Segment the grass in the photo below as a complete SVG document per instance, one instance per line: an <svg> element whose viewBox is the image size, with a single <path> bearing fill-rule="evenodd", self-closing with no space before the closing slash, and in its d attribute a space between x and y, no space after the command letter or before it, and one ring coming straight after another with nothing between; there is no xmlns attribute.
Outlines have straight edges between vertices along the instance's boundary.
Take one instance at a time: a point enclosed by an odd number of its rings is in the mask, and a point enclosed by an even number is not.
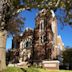
<svg viewBox="0 0 72 72"><path fill-rule="evenodd" d="M8 68L2 71L3 72L23 72L20 68L14 67L8 67Z"/></svg>
<svg viewBox="0 0 72 72"><path fill-rule="evenodd" d="M71 70L50 70L42 68L28 68L27 71L28 72L72 72ZM32 70L33 71L31 71L31 70Z"/></svg>
<svg viewBox="0 0 72 72"><path fill-rule="evenodd" d="M50 70L42 68L38 68L32 67L24 69L22 69L15 67L8 67L7 69L2 71L3 72L72 72L71 70Z"/></svg>

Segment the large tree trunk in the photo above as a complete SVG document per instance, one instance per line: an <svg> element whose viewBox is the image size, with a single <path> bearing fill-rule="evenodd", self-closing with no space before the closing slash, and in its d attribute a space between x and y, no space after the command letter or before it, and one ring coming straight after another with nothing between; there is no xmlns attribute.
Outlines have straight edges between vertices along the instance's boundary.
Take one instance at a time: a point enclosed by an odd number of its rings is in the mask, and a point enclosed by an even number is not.
<svg viewBox="0 0 72 72"><path fill-rule="evenodd" d="M5 1L6 0L0 0L0 70L7 68L6 67L5 57L5 53L6 41L6 37L4 29L2 32L3 27L1 26L4 25L3 14L3 5Z"/></svg>
<svg viewBox="0 0 72 72"><path fill-rule="evenodd" d="M11 0L0 0L0 70L7 68L6 67L6 58L5 60L6 56L5 58L6 54L5 56L6 52L5 54L6 48L6 44L7 32L4 30L7 30L7 26L6 28L7 25L6 25L8 21L9 17L8 18L9 10L9 3L7 3Z"/></svg>
<svg viewBox="0 0 72 72"><path fill-rule="evenodd" d="M2 70L6 68L6 42L7 34L6 36L5 31L0 31L0 70Z"/></svg>

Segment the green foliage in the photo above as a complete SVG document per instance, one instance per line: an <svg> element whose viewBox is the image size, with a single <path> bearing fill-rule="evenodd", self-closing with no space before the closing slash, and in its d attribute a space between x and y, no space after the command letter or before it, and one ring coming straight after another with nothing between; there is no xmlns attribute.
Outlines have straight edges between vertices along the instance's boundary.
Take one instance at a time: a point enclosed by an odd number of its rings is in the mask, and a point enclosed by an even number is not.
<svg viewBox="0 0 72 72"><path fill-rule="evenodd" d="M20 69L21 68L14 67L8 67L7 69L2 71L3 72L25 72Z"/></svg>
<svg viewBox="0 0 72 72"><path fill-rule="evenodd" d="M61 70L58 72L72 72L72 70Z"/></svg>
<svg viewBox="0 0 72 72"><path fill-rule="evenodd" d="M2 71L3 72L72 72L71 70L50 70L41 68L37 68L31 67L26 69L22 69L15 67L8 67L7 69Z"/></svg>
<svg viewBox="0 0 72 72"><path fill-rule="evenodd" d="M3 12L2 16L3 14L3 17L2 17L5 23L5 25L3 24L2 23L3 27L2 26L3 30L7 30L9 33L14 34L21 32L21 30L23 22L21 18L16 18L18 15L17 11L20 9L24 8L28 10L30 10L32 8L44 9L45 8L49 10L50 12L50 10L54 10L54 12L59 8L63 8L64 9L66 14L66 18L62 18L64 19L64 22L66 22L70 25L72 25L72 0L8 0L9 1L5 4L4 5L2 13ZM1 28L1 24L0 22L0 26ZM21 2L22 1L22 4L20 4Z"/></svg>
<svg viewBox="0 0 72 72"><path fill-rule="evenodd" d="M18 58L19 60L19 50L12 51L12 49L8 49L6 52L6 63L8 66L9 62L14 63L18 63L19 62ZM13 48L13 50L14 50L14 49Z"/></svg>
<svg viewBox="0 0 72 72"><path fill-rule="evenodd" d="M63 53L63 60L64 58L63 62L65 63L67 63L71 64L72 62L72 48L67 48Z"/></svg>
<svg viewBox="0 0 72 72"><path fill-rule="evenodd" d="M11 1L13 5L13 6L17 7L20 3L20 0L11 0Z"/></svg>
<svg viewBox="0 0 72 72"><path fill-rule="evenodd" d="M66 22L70 25L72 25L72 0L22 0L24 4L23 3L22 7L20 6L21 5L17 3L19 2L16 2L21 0L15 0L15 1L18 5L17 6L19 5L19 9L20 8L21 8L24 7L27 9L29 6L29 9L34 8L42 9L45 8L49 10L54 10L55 11L59 8L63 8L64 9L66 14L66 18L64 18L64 22ZM60 19L61 19L61 18L60 17Z"/></svg>
<svg viewBox="0 0 72 72"><path fill-rule="evenodd" d="M22 33L22 28L24 25L24 20L19 14L18 12L17 14L17 6L19 6L20 2L20 0L8 0L8 3L7 1L2 3L4 4L2 5L0 5L2 8L0 14L1 14L0 23L0 30L3 30L1 31L6 30L9 35L10 35L13 34L11 35L20 34L21 31ZM10 1L11 1L11 2L10 3Z"/></svg>
<svg viewBox="0 0 72 72"><path fill-rule="evenodd" d="M25 70L28 72L38 72L40 71L36 68L32 67L28 68Z"/></svg>

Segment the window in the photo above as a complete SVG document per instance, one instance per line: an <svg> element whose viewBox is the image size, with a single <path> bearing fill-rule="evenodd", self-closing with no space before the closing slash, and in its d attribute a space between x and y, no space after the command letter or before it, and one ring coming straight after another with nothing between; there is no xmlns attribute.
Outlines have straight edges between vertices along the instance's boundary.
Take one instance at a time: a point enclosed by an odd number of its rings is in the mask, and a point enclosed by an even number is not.
<svg viewBox="0 0 72 72"><path fill-rule="evenodd" d="M25 47L27 48L31 47L31 41L28 41L24 44L26 44Z"/></svg>
<svg viewBox="0 0 72 72"><path fill-rule="evenodd" d="M41 43L45 42L44 41L44 36L42 34L41 39Z"/></svg>
<svg viewBox="0 0 72 72"><path fill-rule="evenodd" d="M44 29L44 20L41 20L40 23L40 33L42 29L43 31Z"/></svg>
<svg viewBox="0 0 72 72"><path fill-rule="evenodd" d="M29 44L27 40L26 45L26 47L30 47L29 46L28 44Z"/></svg>

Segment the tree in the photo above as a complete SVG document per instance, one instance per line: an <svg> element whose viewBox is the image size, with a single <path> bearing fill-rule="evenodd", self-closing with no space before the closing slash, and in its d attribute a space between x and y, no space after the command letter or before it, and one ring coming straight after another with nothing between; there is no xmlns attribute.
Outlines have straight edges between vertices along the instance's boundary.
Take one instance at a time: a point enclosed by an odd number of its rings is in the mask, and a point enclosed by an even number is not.
<svg viewBox="0 0 72 72"><path fill-rule="evenodd" d="M13 49L8 49L6 52L6 63L8 66L9 62L12 63L18 63L19 61L19 50L15 49L11 50Z"/></svg>
<svg viewBox="0 0 72 72"><path fill-rule="evenodd" d="M68 48L64 51L63 52L63 63L69 65L69 69L72 69L72 48Z"/></svg>
<svg viewBox="0 0 72 72"><path fill-rule="evenodd" d="M6 41L7 35L14 35L12 36L16 35L21 34L19 33L23 30L20 28L22 28L24 21L23 23L23 18L19 16L19 13L15 13L16 10L15 9L12 4L11 4L9 0L0 0L0 62L1 68L0 69L5 69L6 67L6 66L5 62L6 64L5 60L6 52L5 54L6 49L5 51Z"/></svg>
<svg viewBox="0 0 72 72"><path fill-rule="evenodd" d="M49 12L51 12L51 10L55 12L54 13L58 10L56 9L60 9L59 8L63 10L65 12L65 16L64 17L59 17L58 15L58 17L62 22L62 18L64 19L63 22L68 22L69 25L72 25L72 20L71 22L72 16L72 4L71 0L15 0L11 0L12 3L15 8L16 8L17 12L19 12L23 10L27 10L25 9L30 10L32 8L44 9L44 8L48 9ZM22 1L22 4L19 4L19 2L21 2Z"/></svg>
<svg viewBox="0 0 72 72"><path fill-rule="evenodd" d="M15 9L11 4L9 1L9 0L7 1L9 2L6 1L0 2L1 3L3 4L0 6L1 7L3 8L0 8L1 11L0 16L0 31L4 31L4 30L8 32L6 33L16 34L20 32L21 32L21 27L24 25L21 25L25 22L23 22L23 18L19 16L19 13L15 13L16 10ZM1 1L2 1L3 0L1 0Z"/></svg>

